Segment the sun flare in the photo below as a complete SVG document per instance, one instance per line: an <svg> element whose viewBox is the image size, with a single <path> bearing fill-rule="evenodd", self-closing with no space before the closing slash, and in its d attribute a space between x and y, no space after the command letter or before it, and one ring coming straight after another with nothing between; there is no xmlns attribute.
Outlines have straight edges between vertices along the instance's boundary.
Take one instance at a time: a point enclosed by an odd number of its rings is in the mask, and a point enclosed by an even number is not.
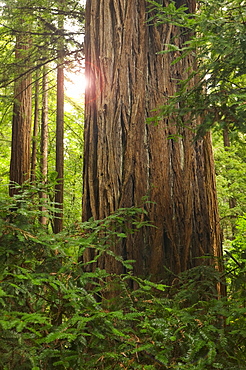
<svg viewBox="0 0 246 370"><path fill-rule="evenodd" d="M65 93L67 97L76 101L81 101L81 99L84 99L84 96L87 83L84 71L81 71L76 73L68 72L65 73Z"/></svg>

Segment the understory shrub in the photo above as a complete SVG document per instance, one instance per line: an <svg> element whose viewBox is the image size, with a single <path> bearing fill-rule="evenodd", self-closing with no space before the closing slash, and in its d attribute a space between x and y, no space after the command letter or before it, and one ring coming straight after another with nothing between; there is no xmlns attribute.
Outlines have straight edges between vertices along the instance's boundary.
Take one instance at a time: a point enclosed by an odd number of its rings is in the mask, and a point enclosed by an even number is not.
<svg viewBox="0 0 246 370"><path fill-rule="evenodd" d="M246 312L243 294L239 287L233 283L233 277L230 272L230 284L232 288L227 298L218 299L214 286L221 277L212 267L200 266L179 276L179 289L171 294L170 287L131 275L131 261L124 261L118 256L114 256L124 264L127 271L125 275L115 276L99 269L94 272L84 272L83 263L78 261L78 257L86 247L96 248L99 253L110 253L110 243L116 239L124 237L133 230L122 227L129 224L128 220L137 225L135 233L143 225L141 217L143 210L137 208L123 209L104 220L77 224L61 233L56 235L36 222L28 203L23 202L21 207L16 205L16 200L3 199L1 203L0 228L0 369L7 370L92 369L144 369L190 369L194 370L207 369L245 369L246 357L245 343L246 333ZM99 299L108 288L113 280L117 286L118 296L111 300ZM139 288L133 291L129 288L133 279ZM240 271L240 279L243 279L243 271Z"/></svg>

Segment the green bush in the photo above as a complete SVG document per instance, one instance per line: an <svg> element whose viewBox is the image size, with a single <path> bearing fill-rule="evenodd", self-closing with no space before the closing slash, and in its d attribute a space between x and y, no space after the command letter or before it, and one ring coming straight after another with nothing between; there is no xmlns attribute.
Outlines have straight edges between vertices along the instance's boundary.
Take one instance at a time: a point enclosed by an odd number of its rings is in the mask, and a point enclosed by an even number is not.
<svg viewBox="0 0 246 370"><path fill-rule="evenodd" d="M78 257L88 245L97 249L98 253L110 253L110 243L134 231L125 227L130 219L138 227L142 226L141 219L142 209L123 209L104 220L77 224L62 233L55 235L33 222L33 209L26 201L18 208L15 200L2 199L1 203L0 264L0 311L0 368L4 370L21 369L29 370L70 369L133 369L193 369L243 369L245 363L246 311L242 295L235 285L227 298L217 299L215 287L221 276L211 267L198 267L179 276L177 286L168 287L161 283L157 284L131 275L131 261L124 261L118 256L114 256L124 264L128 272L121 276L110 275L99 269L94 272L84 272L82 261L78 263ZM112 300L99 299L112 285L112 280L117 285L118 295ZM241 232L241 238L235 240L234 248L242 249L246 245ZM129 280L134 280L139 288L133 291L129 288ZM228 270L229 282L232 287L234 281Z"/></svg>
<svg viewBox="0 0 246 370"><path fill-rule="evenodd" d="M236 226L236 235L235 239L231 242L231 246L226 247L226 256L227 260L226 264L227 272L227 277L229 284L228 294L238 301L246 301L246 215L238 218Z"/></svg>

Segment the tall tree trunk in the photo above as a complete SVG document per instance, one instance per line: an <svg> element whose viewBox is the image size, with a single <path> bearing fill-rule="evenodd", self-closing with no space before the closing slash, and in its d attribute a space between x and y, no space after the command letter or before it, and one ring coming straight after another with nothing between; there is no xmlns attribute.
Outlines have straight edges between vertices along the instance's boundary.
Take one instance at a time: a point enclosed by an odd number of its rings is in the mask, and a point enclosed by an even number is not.
<svg viewBox="0 0 246 370"><path fill-rule="evenodd" d="M36 177L36 173L37 153L37 139L39 124L39 69L36 70L35 84L35 88L34 109L34 113L33 130L32 145L31 166L31 182L35 184Z"/></svg>
<svg viewBox="0 0 246 370"><path fill-rule="evenodd" d="M147 23L147 0L124 0L120 1L104 0L91 0L87 3L86 18L86 75L89 83L86 91L85 124L84 168L83 220L104 218L121 207L139 206L143 204L142 198L147 195L151 202L146 206L150 220L157 227L143 229L115 247L114 252L128 259L134 259L134 273L142 276L151 275L153 279L171 282L166 269L176 274L203 263L207 264L212 263L213 258L200 258L208 256L221 258L221 237L216 196L214 167L210 135L201 140L194 142L193 127L200 122L194 122L191 126L180 129L171 120L162 120L157 126L146 124L146 118L154 114L152 110L165 102L165 96L174 95L178 88L177 81L188 76L186 70L194 67L194 59L189 55L178 63L170 65L178 53L158 54L169 41L176 36L177 47L187 40L188 34L169 24L164 24L158 27ZM118 274L125 272L121 264L107 256L98 259L98 266ZM93 251L89 249L84 254L83 259L88 262L93 256ZM195 1L187 1L191 12L195 9Z"/></svg>
<svg viewBox="0 0 246 370"><path fill-rule="evenodd" d="M231 145L229 134L229 130L227 125L223 130L223 142L225 150L229 150L228 149Z"/></svg>
<svg viewBox="0 0 246 370"><path fill-rule="evenodd" d="M56 212L54 222L54 232L57 233L61 231L63 227L63 206L64 184L64 142L63 144L64 136L64 49L64 44L62 38L58 46L58 56L57 79L57 102L56 131L56 161L57 183L55 187L55 202ZM61 31L63 28L63 15L59 15L58 27ZM60 0L61 6L64 0Z"/></svg>
<svg viewBox="0 0 246 370"><path fill-rule="evenodd" d="M19 34L16 39L15 52L15 57L16 63L19 68L18 72L21 77L16 80L14 88L14 97L15 99L13 108L12 131L11 158L10 167L10 183L9 194L12 196L19 191L12 185L15 183L21 185L30 178L30 156L31 134L32 99L32 80L31 75L28 71L29 66L24 63L26 63L28 51L31 43L29 37L25 35Z"/></svg>
<svg viewBox="0 0 246 370"><path fill-rule="evenodd" d="M43 67L42 88L42 109L41 132L41 146L40 153L41 159L40 164L42 180L43 185L47 184L48 164L48 79L47 70L46 66ZM39 195L41 202L41 209L42 213L40 217L40 224L46 225L47 221L47 217L43 213L47 210L45 205L47 198L47 192L41 191Z"/></svg>
<svg viewBox="0 0 246 370"><path fill-rule="evenodd" d="M223 130L223 142L225 150L226 151L228 151L231 146L231 143L229 133L229 129L227 124ZM232 235L231 236L232 241L235 237L236 231L236 226L234 221L233 223L233 218L236 219L236 216L232 214L231 217L232 217L231 228ZM237 203L235 198L230 196L228 201L229 203L229 208L233 210L236 207ZM229 184L228 186L230 189L231 184Z"/></svg>

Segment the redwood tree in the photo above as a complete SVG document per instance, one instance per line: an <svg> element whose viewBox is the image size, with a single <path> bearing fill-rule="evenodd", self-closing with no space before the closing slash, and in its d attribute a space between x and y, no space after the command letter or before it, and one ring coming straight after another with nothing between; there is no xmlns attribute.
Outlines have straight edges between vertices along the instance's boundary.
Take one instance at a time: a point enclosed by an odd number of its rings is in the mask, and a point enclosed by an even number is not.
<svg viewBox="0 0 246 370"><path fill-rule="evenodd" d="M134 273L143 276L147 275L158 281L163 279L167 282L173 279L167 276L167 269L176 274L203 263L207 264L214 263L214 257L221 257L221 238L216 196L214 165L210 135L194 142L194 127L201 122L192 122L189 127L180 128L170 120L161 120L158 125L147 124L145 119L154 114L152 110L165 102L166 97L174 95L178 88L177 81L188 77L187 70L195 68L193 56L189 55L175 64L171 64L178 53L157 54L174 38L177 46L182 46L189 36L186 30L182 30L168 23L157 26L149 21L148 2L144 0L88 0L86 12L86 43L85 48L88 85L86 93L85 122L83 220L104 218L121 207L143 206L143 197L148 196L149 203L145 204L150 220L156 227L145 228L115 246L113 251L127 259L134 259ZM104 256L98 260L97 265L111 272L119 274L124 272L124 268L112 258ZM195 0L187 0L176 4L186 3L191 13L195 10ZM94 252L88 248L83 257L85 261L91 260ZM168 1L164 0L162 4L167 5Z"/></svg>
<svg viewBox="0 0 246 370"><path fill-rule="evenodd" d="M31 159L31 181L34 185L36 178L36 174L37 154L37 141L39 121L39 69L36 70L35 82L34 103L34 109L33 130L32 144Z"/></svg>
<svg viewBox="0 0 246 370"><path fill-rule="evenodd" d="M62 231L63 225L63 209L64 187L64 142L63 144L64 138L64 41L62 37L61 37L58 43L57 76L57 90L56 113L56 161L57 183L55 187L55 207L56 209L54 221L54 232L57 233ZM62 32L64 25L64 17L62 13L58 17L58 29ZM65 1L61 0L59 2L59 10L61 10Z"/></svg>
<svg viewBox="0 0 246 370"><path fill-rule="evenodd" d="M48 169L48 87L48 74L47 67L43 66L42 89L42 109L41 128L40 159L40 170L42 178L42 183L45 185L47 181ZM47 225L47 217L43 214L46 210L45 204L47 197L47 193L44 191L40 191L39 196L41 201L41 205L40 209L42 213L40 217L40 221L43 225Z"/></svg>
<svg viewBox="0 0 246 370"><path fill-rule="evenodd" d="M18 70L19 77L16 79L14 87L14 100L12 126L11 160L10 165L10 180L11 184L9 190L10 195L13 196L17 191L13 185L15 183L21 185L30 178L30 156L31 134L32 100L32 80L31 75L28 71L30 67L28 61L28 57L31 44L30 37L23 33L19 33L16 38L15 53L15 59Z"/></svg>

